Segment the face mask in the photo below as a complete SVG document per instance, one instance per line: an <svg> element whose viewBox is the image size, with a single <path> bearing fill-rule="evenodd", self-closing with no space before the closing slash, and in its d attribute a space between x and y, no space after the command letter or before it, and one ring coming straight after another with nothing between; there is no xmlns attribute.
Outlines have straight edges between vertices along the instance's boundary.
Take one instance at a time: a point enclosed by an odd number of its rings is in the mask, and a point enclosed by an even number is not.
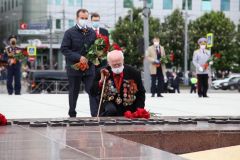
<svg viewBox="0 0 240 160"><path fill-rule="evenodd" d="M112 72L116 74L121 74L119 73L123 72L124 66L122 65L121 67L115 68L111 68Z"/></svg>
<svg viewBox="0 0 240 160"><path fill-rule="evenodd" d="M94 21L93 23L92 21L92 27L94 28L98 28L99 26L99 22L98 21Z"/></svg>
<svg viewBox="0 0 240 160"><path fill-rule="evenodd" d="M205 49L206 47L206 45L200 45L201 50L202 49Z"/></svg>
<svg viewBox="0 0 240 160"><path fill-rule="evenodd" d="M14 41L12 41L11 44L14 45L17 43Z"/></svg>
<svg viewBox="0 0 240 160"><path fill-rule="evenodd" d="M80 26L86 28L87 26L87 20L81 19L79 19L78 22Z"/></svg>
<svg viewBox="0 0 240 160"><path fill-rule="evenodd" d="M154 45L157 46L159 45L159 42L154 42Z"/></svg>

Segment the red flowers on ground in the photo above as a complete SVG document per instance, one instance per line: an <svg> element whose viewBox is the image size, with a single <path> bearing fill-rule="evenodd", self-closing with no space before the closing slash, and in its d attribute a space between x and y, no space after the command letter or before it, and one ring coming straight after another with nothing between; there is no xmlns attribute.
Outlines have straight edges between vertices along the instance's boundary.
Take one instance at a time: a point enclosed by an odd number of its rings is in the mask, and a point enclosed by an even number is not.
<svg viewBox="0 0 240 160"><path fill-rule="evenodd" d="M7 124L7 120L4 115L3 116L0 112L0 126L8 125Z"/></svg>
<svg viewBox="0 0 240 160"><path fill-rule="evenodd" d="M130 112L132 111L126 111L124 114L125 117L128 118L132 119L135 118L142 118L149 119L150 117L150 113L143 108L137 108L137 110L133 113Z"/></svg>

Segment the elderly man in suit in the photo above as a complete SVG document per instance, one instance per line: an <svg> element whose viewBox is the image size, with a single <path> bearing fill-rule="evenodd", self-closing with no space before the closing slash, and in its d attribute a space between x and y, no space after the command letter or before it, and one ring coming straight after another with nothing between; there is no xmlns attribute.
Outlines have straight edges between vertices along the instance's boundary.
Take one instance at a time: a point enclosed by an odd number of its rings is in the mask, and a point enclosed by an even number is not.
<svg viewBox="0 0 240 160"><path fill-rule="evenodd" d="M65 32L63 40L61 46L61 51L62 53L65 57L67 66L66 66L68 78L69 80L69 111L68 113L70 117L76 117L77 113L75 109L76 109L76 105L80 88L80 84L82 81L85 85L85 89L86 91L89 95L90 104L90 108L96 106L96 103L95 98L90 95L90 88L94 79L95 75L95 66L85 57L89 48L94 42L96 38L96 35L93 29L87 26L87 22L89 13L86 9L79 9L76 14L76 16L77 24L73 27L69 29ZM83 64L88 64L89 68L88 69L83 71L79 70L76 70L71 67L73 64L77 63L80 62ZM91 113L93 117L93 115L95 113Z"/></svg>
<svg viewBox="0 0 240 160"><path fill-rule="evenodd" d="M115 50L108 53L107 59L109 66L102 69L96 75L96 77L92 87L91 92L94 95L100 95L103 85L104 80L104 76L106 76L106 83L104 87L103 94L103 101L102 108L100 116L123 116L126 111L135 112L139 108L145 108L145 90L142 81L140 72L135 69L134 68L124 64L124 60L123 51Z"/></svg>
<svg viewBox="0 0 240 160"><path fill-rule="evenodd" d="M153 40L153 45L149 46L147 50L147 54L146 56L148 60L150 63L151 84L151 89L152 97L156 96L155 95L155 93L157 93L157 97L164 97L160 94L163 93L164 87L164 79L166 82L166 68L165 64L162 64L160 60L162 56L165 56L165 52L164 47L160 45L160 41L159 37L154 37ZM157 81L157 85L156 83Z"/></svg>
<svg viewBox="0 0 240 160"><path fill-rule="evenodd" d="M197 87L198 91L198 95L199 97L203 97L205 98L209 96L207 96L208 84L208 76L210 73L210 71L208 61L211 56L210 51L206 49L207 41L207 39L205 38L200 38L198 41L199 46L200 48L194 51L193 55L193 59L192 61L196 69L196 71L198 83ZM210 62L210 66L212 63L213 62Z"/></svg>

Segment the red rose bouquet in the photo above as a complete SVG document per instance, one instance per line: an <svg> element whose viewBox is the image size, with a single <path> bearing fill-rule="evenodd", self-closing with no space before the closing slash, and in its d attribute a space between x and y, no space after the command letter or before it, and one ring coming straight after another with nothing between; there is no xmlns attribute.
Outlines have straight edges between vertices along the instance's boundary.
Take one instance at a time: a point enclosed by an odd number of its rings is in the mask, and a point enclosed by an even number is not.
<svg viewBox="0 0 240 160"><path fill-rule="evenodd" d="M8 125L7 124L7 120L4 115L3 116L0 112L0 126Z"/></svg>
<svg viewBox="0 0 240 160"><path fill-rule="evenodd" d="M23 49L20 49L16 50L15 54L13 54L9 55L10 61L11 59L11 64L15 64L19 61L20 62L26 63L28 58L28 54L27 50Z"/></svg>
<svg viewBox="0 0 240 160"><path fill-rule="evenodd" d="M220 53L216 53L214 54L213 54L203 66L204 71L205 70L208 69L209 66L212 62L212 64L216 62L221 58L221 54Z"/></svg>
<svg viewBox="0 0 240 160"><path fill-rule="evenodd" d="M94 43L89 49L87 53L86 58L90 61L95 65L99 65L100 63L99 59L101 58L102 59L106 57L107 53L109 50L110 46L108 37L100 34L97 34L97 38ZM88 64L84 64L80 62L78 62L71 66L73 69L77 70L86 71L84 70L88 69Z"/></svg>

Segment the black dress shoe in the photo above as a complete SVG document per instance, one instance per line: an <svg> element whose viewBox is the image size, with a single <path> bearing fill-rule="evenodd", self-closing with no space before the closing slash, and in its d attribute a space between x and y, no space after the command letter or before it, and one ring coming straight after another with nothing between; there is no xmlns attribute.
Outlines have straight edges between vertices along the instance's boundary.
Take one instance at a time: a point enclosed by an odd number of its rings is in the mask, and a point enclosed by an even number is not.
<svg viewBox="0 0 240 160"><path fill-rule="evenodd" d="M160 94L158 94L157 97L164 97Z"/></svg>
<svg viewBox="0 0 240 160"><path fill-rule="evenodd" d="M203 96L203 98L209 98L209 96L205 95L207 96Z"/></svg>
<svg viewBox="0 0 240 160"><path fill-rule="evenodd" d="M155 94L152 94L151 97L155 97Z"/></svg>
<svg viewBox="0 0 240 160"><path fill-rule="evenodd" d="M198 97L201 98L203 96L199 94Z"/></svg>

